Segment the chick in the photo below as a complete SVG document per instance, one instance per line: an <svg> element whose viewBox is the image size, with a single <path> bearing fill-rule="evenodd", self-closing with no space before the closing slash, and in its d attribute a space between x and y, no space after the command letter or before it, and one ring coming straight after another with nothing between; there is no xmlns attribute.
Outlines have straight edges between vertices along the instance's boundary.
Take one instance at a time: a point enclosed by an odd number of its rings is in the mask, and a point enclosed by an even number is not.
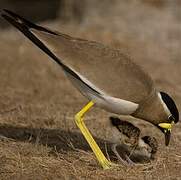
<svg viewBox="0 0 181 180"><path fill-rule="evenodd" d="M117 157L119 161L125 165L128 165L138 163L142 163L149 162L154 159L158 148L158 144L156 138L154 137L148 136L140 137L141 132L139 128L135 126L131 123L126 121L124 121L116 117L110 117L110 120L113 127L115 127L116 131L114 131L114 139L112 147L112 151L114 152Z"/></svg>

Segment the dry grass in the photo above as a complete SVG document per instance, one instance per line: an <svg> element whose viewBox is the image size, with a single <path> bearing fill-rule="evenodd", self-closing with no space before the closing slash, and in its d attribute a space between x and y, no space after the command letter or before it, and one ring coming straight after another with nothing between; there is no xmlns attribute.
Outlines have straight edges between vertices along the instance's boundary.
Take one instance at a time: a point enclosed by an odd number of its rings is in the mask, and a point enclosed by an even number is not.
<svg viewBox="0 0 181 180"><path fill-rule="evenodd" d="M65 77L60 69L46 56L14 29L9 29L1 32L0 50L0 143L0 179L100 179L180 179L181 157L181 142L180 123L174 128L173 133L172 142L168 148L164 148L163 138L159 131L153 128L152 126L139 123L140 127L144 128L144 133L153 135L157 137L159 141L159 151L156 160L149 164L132 167L125 167L121 166L114 169L103 171L98 165L93 154L72 120L74 115L87 101L76 91ZM181 108L181 82L180 75L181 63L180 59L181 35L179 20L179 14L175 14L172 9L163 7L161 10L152 6L135 1L122 1L118 5L119 1L114 1L115 4L106 10L106 13L100 16L98 11L93 14L89 13L82 24L62 24L58 21L44 23L46 25L75 36L102 42L114 47L121 49L132 56L136 62L145 68L150 74L160 89L163 89L173 95L178 105L179 109ZM109 129L106 129L106 123L110 114L98 109L94 109L88 114L86 123L95 136L101 147L105 151L107 146L109 154ZM113 154L109 156L114 160Z"/></svg>

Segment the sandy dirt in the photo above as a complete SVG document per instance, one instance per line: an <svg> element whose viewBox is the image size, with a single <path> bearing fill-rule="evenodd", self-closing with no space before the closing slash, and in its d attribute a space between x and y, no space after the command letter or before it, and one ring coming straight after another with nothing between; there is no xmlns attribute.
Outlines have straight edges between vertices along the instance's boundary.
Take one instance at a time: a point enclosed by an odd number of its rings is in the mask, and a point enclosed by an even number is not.
<svg viewBox="0 0 181 180"><path fill-rule="evenodd" d="M72 85L66 78L60 68L20 33L13 28L9 28L1 31L0 36L0 179L38 179L132 179L168 179L170 180L181 179L181 141L180 123L175 126L173 130L170 146L166 148L164 145L164 137L159 131L152 126L139 120L127 117L125 118L137 124L143 130L143 134L155 136L159 142L159 149L155 160L148 164L129 167L120 166L116 168L108 170L102 170L98 164L92 152L76 126L74 122L74 116L87 101ZM58 20L51 22L42 22L41 24L68 34L74 36L97 41L104 43L112 47L120 49L131 56L134 61L141 66L148 72L155 82L158 88L167 92L172 95L176 102L180 110L181 106L181 58L181 27L180 23L181 17L181 13L175 11L174 7L162 7L136 1L114 1L114 4L103 12L102 11L90 12L81 24L72 23L70 24L63 24ZM110 114L97 108L93 108L86 116L86 124L94 135L101 148L114 162L118 163L110 150L110 143L109 139L110 131L106 126Z"/></svg>

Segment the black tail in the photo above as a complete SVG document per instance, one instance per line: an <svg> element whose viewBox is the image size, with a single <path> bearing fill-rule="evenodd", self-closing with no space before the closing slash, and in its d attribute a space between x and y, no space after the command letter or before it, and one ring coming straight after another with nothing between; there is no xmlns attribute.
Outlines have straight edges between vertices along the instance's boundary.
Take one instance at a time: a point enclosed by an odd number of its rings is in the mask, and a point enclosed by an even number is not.
<svg viewBox="0 0 181 180"><path fill-rule="evenodd" d="M52 34L57 35L51 31L48 30L40 26L34 24L18 15L8 10L3 10L3 13L1 13L1 16L11 24L19 30L29 39L34 43L42 50L51 57L60 65L62 66L63 65L59 59L41 42L30 30L32 28Z"/></svg>
<svg viewBox="0 0 181 180"><path fill-rule="evenodd" d="M58 35L58 34L48 29L41 26L39 26L29 21L17 14L9 10L5 9L2 11L5 13L2 13L2 17L3 17L7 20L8 20L7 17L9 14L9 19L11 15L11 18L15 19L13 20L20 24L24 24L22 25L25 26L29 29L30 28L38 29L37 30L46 32L54 35ZM10 22L9 20L10 24L12 21Z"/></svg>
<svg viewBox="0 0 181 180"><path fill-rule="evenodd" d="M48 55L58 64L63 68L63 70L70 74L74 77L80 81L85 85L91 89L97 94L101 94L87 84L70 68L64 64L62 62L60 58L59 58L49 50L47 46L40 40L31 32L31 29L36 29L36 30L45 32L51 34L49 35L53 35L58 36L59 34L47 29L47 28L42 27L35 24L18 15L15 13L8 10L4 9L1 14L2 17L15 27L20 31L29 39L35 44L43 51Z"/></svg>
<svg viewBox="0 0 181 180"><path fill-rule="evenodd" d="M43 31L49 33L53 35L59 35L43 27L37 25L31 22L16 14L15 13L8 10L3 10L3 13L2 11L1 16L5 19L11 24L19 30L29 39L35 44L48 55L55 61L67 72L68 72L77 78L80 79L80 77L69 68L61 62L61 60L52 53L44 44L44 43L39 40L31 31L31 29L35 29L41 31Z"/></svg>

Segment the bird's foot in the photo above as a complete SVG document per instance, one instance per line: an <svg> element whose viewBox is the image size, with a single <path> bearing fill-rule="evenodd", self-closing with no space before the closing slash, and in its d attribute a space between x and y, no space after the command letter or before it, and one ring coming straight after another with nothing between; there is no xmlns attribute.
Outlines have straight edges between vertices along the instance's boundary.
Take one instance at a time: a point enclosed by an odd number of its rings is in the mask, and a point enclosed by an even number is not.
<svg viewBox="0 0 181 180"><path fill-rule="evenodd" d="M104 159L104 160L100 162L100 163L104 170L113 168L119 166L117 164L113 163L110 161L106 159Z"/></svg>

